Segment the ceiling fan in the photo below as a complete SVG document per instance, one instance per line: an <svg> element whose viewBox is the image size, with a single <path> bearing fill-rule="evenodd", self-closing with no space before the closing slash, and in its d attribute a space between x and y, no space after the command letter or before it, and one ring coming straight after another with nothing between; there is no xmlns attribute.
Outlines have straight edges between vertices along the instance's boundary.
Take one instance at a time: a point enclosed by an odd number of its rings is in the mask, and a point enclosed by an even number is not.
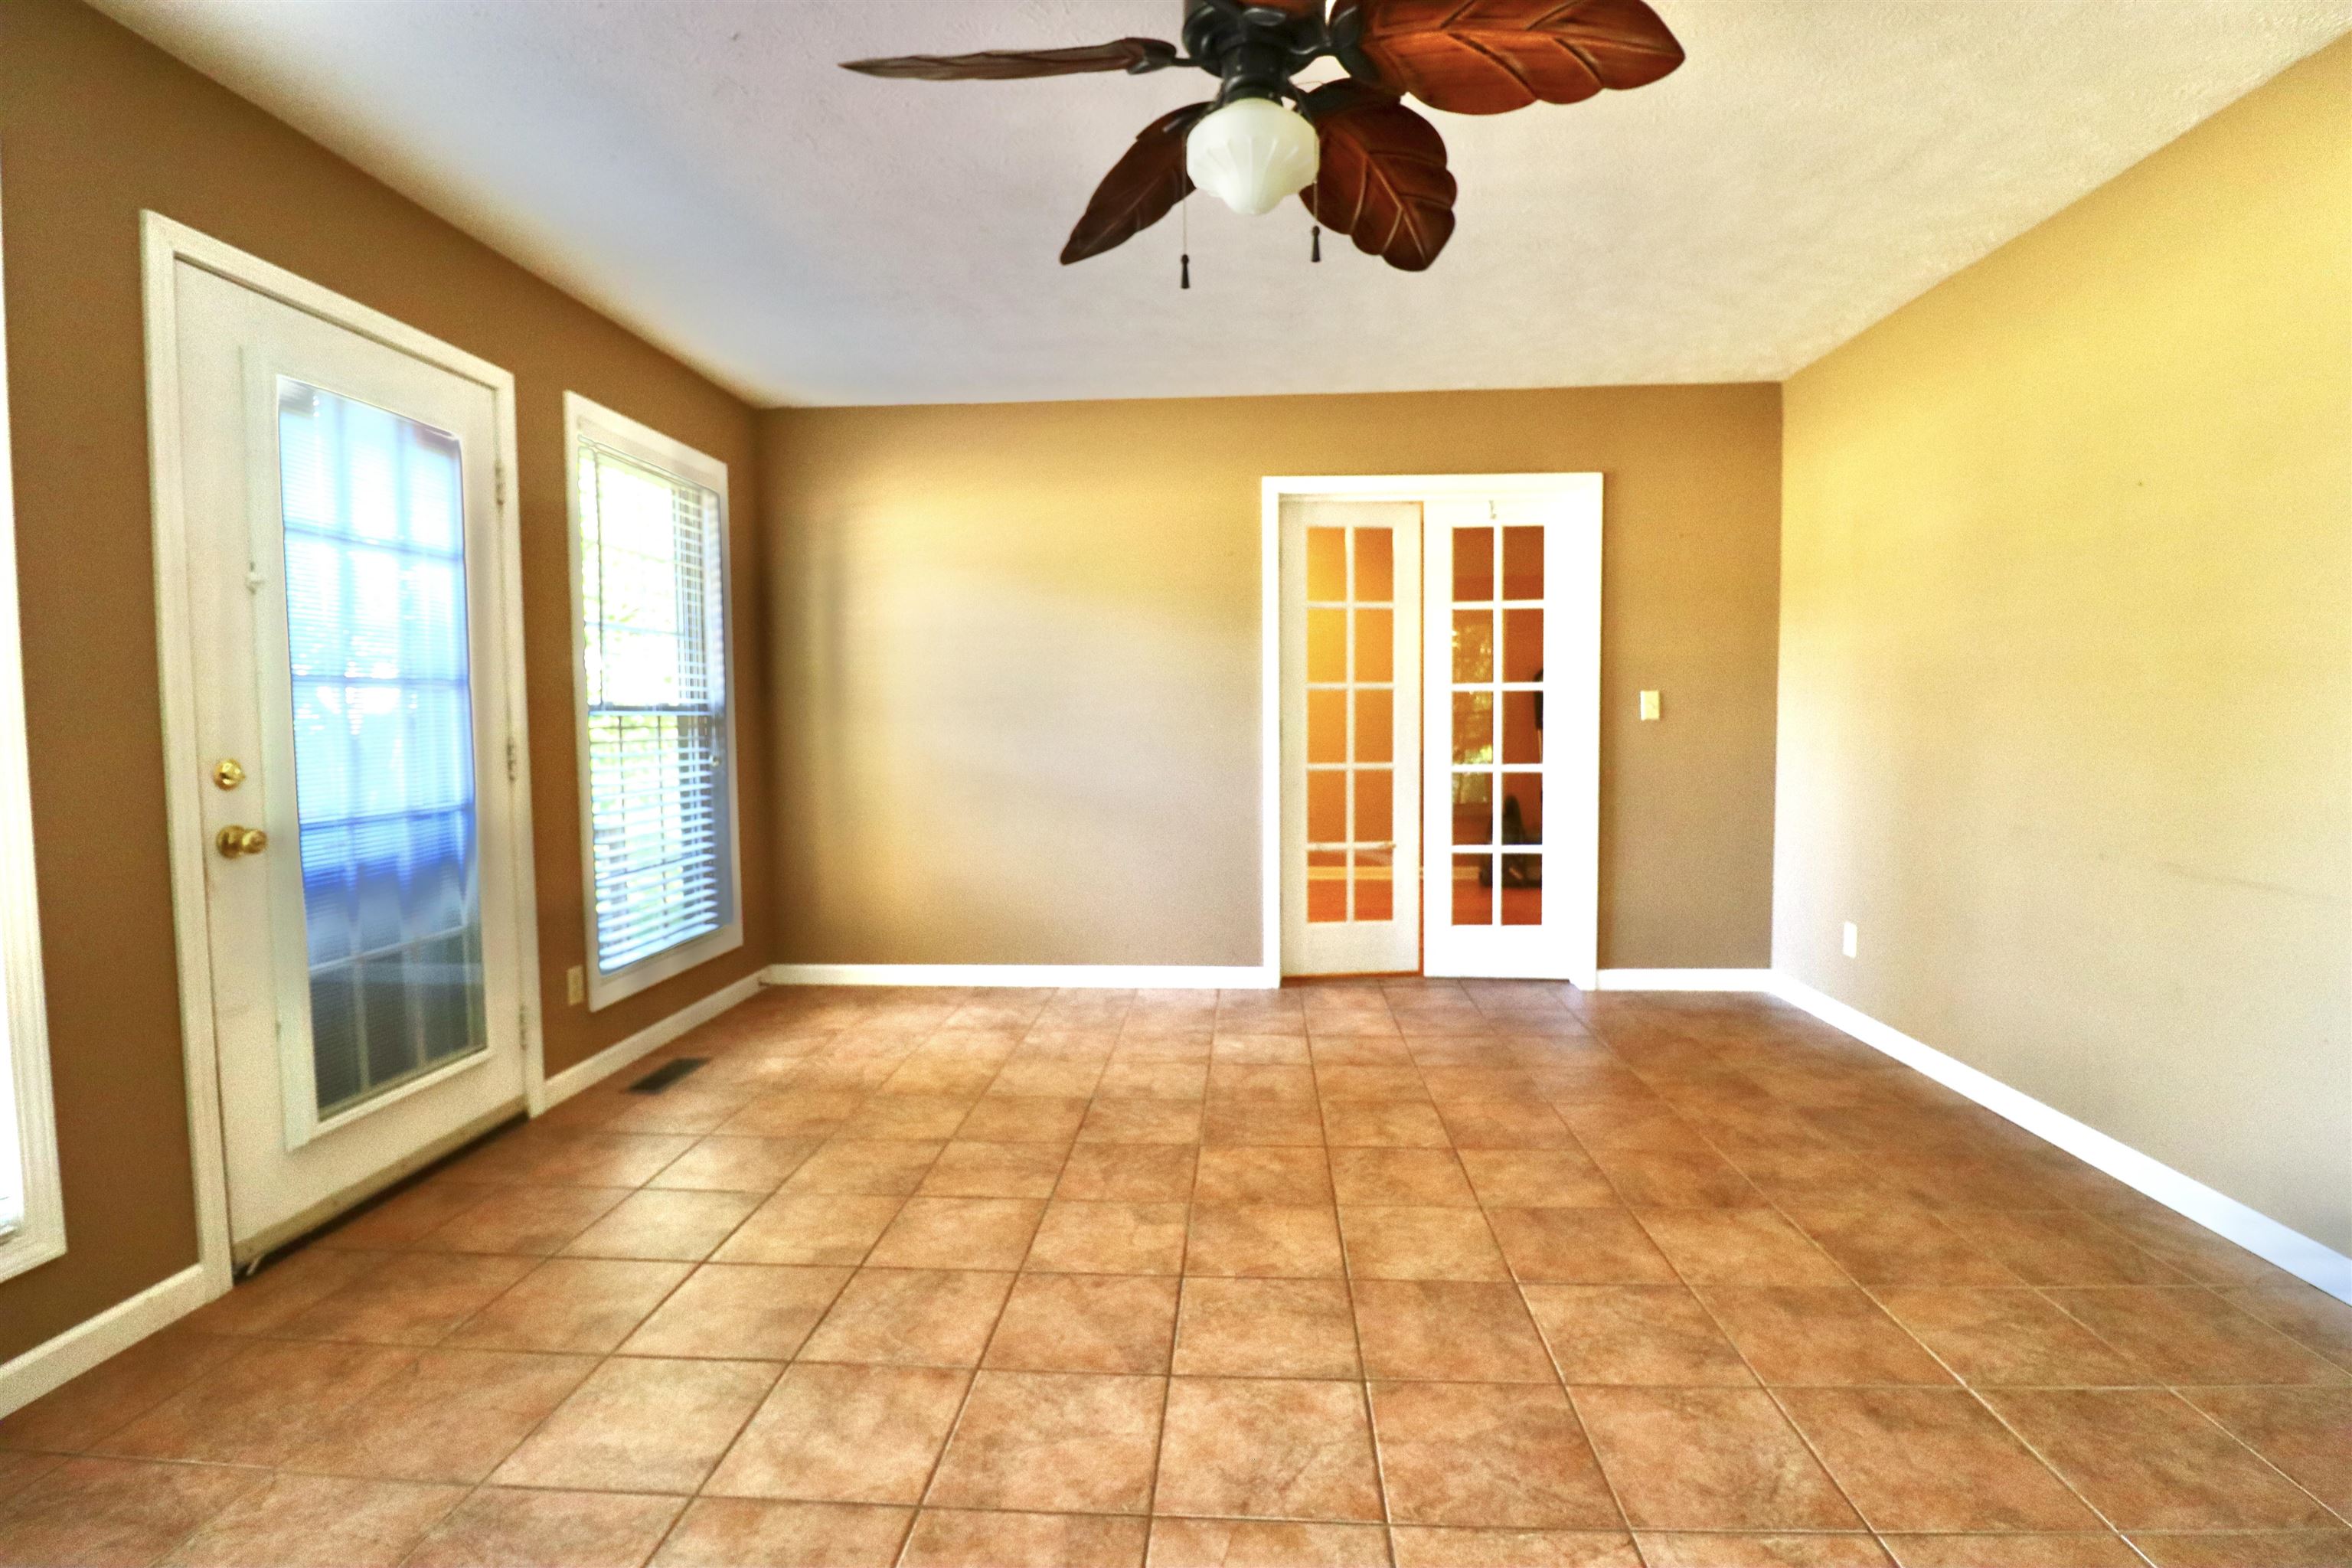
<svg viewBox="0 0 2352 1568"><path fill-rule="evenodd" d="M1318 222L1350 236L1359 248L1406 271L1428 268L1453 233L1455 184L1437 128L1402 100L1408 95L1438 110L1485 115L1644 86L1672 72L1685 58L1676 38L1643 0L1333 0L1327 17L1324 0L1187 0L1181 34L1185 54L1167 41L1133 37L1089 47L874 58L845 62L845 68L877 77L930 80L1003 79L1122 70L1134 74L1192 65L1220 79L1215 97L1165 114L1146 127L1101 183L1060 255L1065 266L1109 250L1156 222L1197 187L1209 189L1239 213L1265 214L1295 192ZM1336 56L1348 76L1307 90L1294 77L1322 56Z"/></svg>

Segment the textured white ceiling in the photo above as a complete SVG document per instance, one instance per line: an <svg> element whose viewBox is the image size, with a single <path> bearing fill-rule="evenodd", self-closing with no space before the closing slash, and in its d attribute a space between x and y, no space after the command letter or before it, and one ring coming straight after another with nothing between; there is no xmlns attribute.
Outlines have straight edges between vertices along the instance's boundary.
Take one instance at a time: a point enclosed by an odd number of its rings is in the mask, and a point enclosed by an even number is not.
<svg viewBox="0 0 2352 1568"><path fill-rule="evenodd" d="M1176 216L1113 253L1065 269L1055 258L1097 181L1141 125L1211 85L1199 71L956 85L872 80L834 68L858 55L1087 43L1131 33L1174 37L1181 0L98 0L108 12L475 235L761 403L859 404L1780 379L2352 26L2352 0L1654 0L1689 52L1682 70L1648 89L1486 119L1437 115L1461 185L1459 230L1433 271L1401 275L1328 236L1323 264L1309 267L1304 210L1241 219L1202 196L1190 203L1194 288L1178 291Z"/></svg>

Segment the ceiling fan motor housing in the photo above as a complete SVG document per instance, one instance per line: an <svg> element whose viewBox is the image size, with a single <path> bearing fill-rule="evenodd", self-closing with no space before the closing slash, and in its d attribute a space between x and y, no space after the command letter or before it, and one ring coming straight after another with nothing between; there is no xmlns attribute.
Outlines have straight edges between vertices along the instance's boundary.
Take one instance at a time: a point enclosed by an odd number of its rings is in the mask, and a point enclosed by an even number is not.
<svg viewBox="0 0 2352 1568"><path fill-rule="evenodd" d="M1294 9L1277 5L1244 4L1242 0L1188 0L1182 37L1192 61L1218 76L1222 84L1216 100L1219 105L1246 98L1297 100L1301 95L1291 77L1328 48L1319 5Z"/></svg>

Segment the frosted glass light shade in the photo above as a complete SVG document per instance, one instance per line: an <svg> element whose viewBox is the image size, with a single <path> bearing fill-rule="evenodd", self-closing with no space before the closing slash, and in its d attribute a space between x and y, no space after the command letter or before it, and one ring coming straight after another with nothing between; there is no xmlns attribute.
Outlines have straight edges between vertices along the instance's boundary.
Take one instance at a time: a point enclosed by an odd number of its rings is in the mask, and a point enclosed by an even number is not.
<svg viewBox="0 0 2352 1568"><path fill-rule="evenodd" d="M1292 109L1268 99L1242 97L1217 109L1196 123L1187 141L1187 170L1194 184L1220 198L1236 213L1262 216L1314 180L1318 167L1318 142L1313 125Z"/></svg>

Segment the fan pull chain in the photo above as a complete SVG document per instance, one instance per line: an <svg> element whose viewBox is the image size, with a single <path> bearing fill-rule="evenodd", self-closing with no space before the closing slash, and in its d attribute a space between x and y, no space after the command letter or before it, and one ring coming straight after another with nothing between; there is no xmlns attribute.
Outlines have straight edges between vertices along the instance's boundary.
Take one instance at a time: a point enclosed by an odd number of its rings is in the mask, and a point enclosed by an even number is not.
<svg viewBox="0 0 2352 1568"><path fill-rule="evenodd" d="M1322 258L1320 251L1320 230L1319 224L1312 226L1310 239L1310 262L1318 264Z"/></svg>
<svg viewBox="0 0 2352 1568"><path fill-rule="evenodd" d="M1180 259L1180 289L1189 290L1192 286L1190 278L1189 237L1189 191L1186 197L1179 201L1180 219L1182 235L1182 248Z"/></svg>

